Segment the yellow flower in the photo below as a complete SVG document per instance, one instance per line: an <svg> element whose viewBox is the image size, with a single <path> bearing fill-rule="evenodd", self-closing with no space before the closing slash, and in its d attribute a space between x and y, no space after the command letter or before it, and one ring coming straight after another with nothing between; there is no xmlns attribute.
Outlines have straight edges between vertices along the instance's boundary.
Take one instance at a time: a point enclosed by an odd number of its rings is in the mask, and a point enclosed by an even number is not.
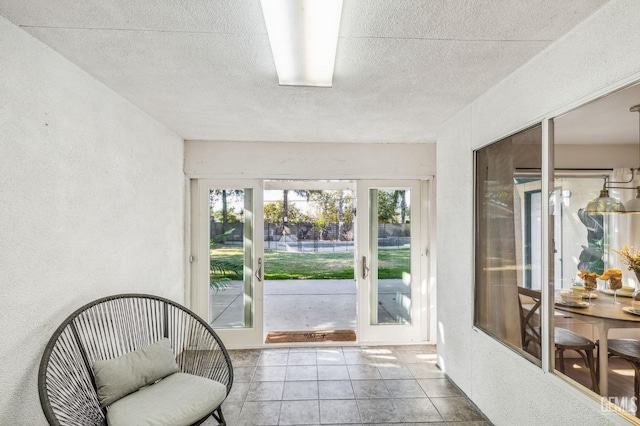
<svg viewBox="0 0 640 426"><path fill-rule="evenodd" d="M612 250L621 256L621 261L626 265L628 270L635 271L640 271L640 250L636 251L633 250L633 247L629 248L629 246L625 244L621 250L612 249Z"/></svg>

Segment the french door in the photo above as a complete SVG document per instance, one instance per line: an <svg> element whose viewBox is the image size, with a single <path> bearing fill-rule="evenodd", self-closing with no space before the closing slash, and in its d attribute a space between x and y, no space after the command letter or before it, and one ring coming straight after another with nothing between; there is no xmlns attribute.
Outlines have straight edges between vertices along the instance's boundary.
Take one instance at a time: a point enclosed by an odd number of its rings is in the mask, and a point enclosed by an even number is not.
<svg viewBox="0 0 640 426"><path fill-rule="evenodd" d="M426 184L413 180L399 181L358 181L357 218L357 260L358 334L360 342L400 342L425 341L428 334L427 307L427 251L426 246L428 226L424 218L426 211Z"/></svg>
<svg viewBox="0 0 640 426"><path fill-rule="evenodd" d="M370 181L361 180L356 182L355 257L357 327L356 334L359 343L408 343L428 340L427 284L428 270L427 252L428 228L426 221L427 182L414 180ZM191 308L213 326L230 348L257 347L264 345L263 303L264 299L263 262L264 237L263 212L264 185L262 180L223 180L195 179L191 182L191 282L189 299Z"/></svg>
<svg viewBox="0 0 640 426"><path fill-rule="evenodd" d="M191 245L192 249L191 288L191 308L202 317L206 319L230 347L247 347L260 345L263 341L262 303L263 297L263 269L262 180L218 180L198 179L191 182L192 234Z"/></svg>

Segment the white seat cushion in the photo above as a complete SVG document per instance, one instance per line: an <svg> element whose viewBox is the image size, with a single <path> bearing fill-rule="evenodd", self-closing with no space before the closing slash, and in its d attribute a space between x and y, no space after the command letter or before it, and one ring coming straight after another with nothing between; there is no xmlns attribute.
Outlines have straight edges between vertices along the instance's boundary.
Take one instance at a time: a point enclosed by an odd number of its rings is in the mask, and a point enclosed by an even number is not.
<svg viewBox="0 0 640 426"><path fill-rule="evenodd" d="M190 425L215 410L224 400L226 396L226 387L221 383L205 378L184 373L174 373L151 385L118 400L109 407L107 413L107 423L111 426L169 426Z"/></svg>

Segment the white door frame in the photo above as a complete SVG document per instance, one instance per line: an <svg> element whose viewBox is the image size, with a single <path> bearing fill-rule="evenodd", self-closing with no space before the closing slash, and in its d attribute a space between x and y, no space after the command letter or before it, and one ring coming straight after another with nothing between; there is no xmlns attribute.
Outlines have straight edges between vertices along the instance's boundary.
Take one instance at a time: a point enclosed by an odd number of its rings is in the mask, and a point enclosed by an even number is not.
<svg viewBox="0 0 640 426"><path fill-rule="evenodd" d="M208 198L210 188L225 188L252 189L252 205L254 210L251 214L252 235L251 254L253 270L244 272L246 277L251 276L252 293L251 306L252 323L250 327L238 328L216 329L216 333L221 337L227 346L236 348L261 346L264 342L263 329L263 271L261 266L263 257L263 185L262 180L252 179L193 179L191 185L192 226L191 245L192 258L191 267L191 280L190 307L195 313L208 320L209 316L209 247L210 241L209 237L210 217Z"/></svg>
<svg viewBox="0 0 640 426"><path fill-rule="evenodd" d="M357 256L356 267L358 319L357 333L359 343L407 343L427 341L429 332L428 286L429 269L428 258L428 237L427 202L424 198L427 194L427 182L416 180L357 180ZM411 190L411 252L410 256L411 268L411 324L372 324L372 315L377 314L372 307L372 296L377 283L372 280L372 275L365 272L364 256L368 261L376 254L371 252L370 237L370 189L397 189L406 188Z"/></svg>

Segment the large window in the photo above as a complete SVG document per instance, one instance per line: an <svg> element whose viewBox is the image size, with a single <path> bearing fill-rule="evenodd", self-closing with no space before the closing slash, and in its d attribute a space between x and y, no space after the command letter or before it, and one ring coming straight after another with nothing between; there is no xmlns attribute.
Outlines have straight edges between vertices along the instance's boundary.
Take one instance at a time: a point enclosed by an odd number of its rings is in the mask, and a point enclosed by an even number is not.
<svg viewBox="0 0 640 426"><path fill-rule="evenodd" d="M638 105L640 101L640 85L635 85L593 101L554 119L554 190L551 196L549 221L560 225L561 246L554 248L550 240L553 268L561 263L561 272L554 274L551 315L556 353L564 353L564 358L556 357L553 364L555 372L584 390L589 389L604 408L618 411L639 423L640 404L634 382L640 378L640 309L634 309L631 296L638 286L638 278L622 253L627 245L631 254L636 254L640 247L640 216L637 205L635 188L640 186L640 143ZM578 350L562 350L570 337L567 347Z"/></svg>
<svg viewBox="0 0 640 426"><path fill-rule="evenodd" d="M614 410L639 424L640 340L640 133L639 129L640 85L635 85L600 99L476 151L476 192L475 325L532 361L590 395L606 410Z"/></svg>
<svg viewBox="0 0 640 426"><path fill-rule="evenodd" d="M521 318L524 310L528 308L530 312L536 303L533 299L521 302L518 288L540 288L540 263L541 259L540 212L541 127L536 126L476 151L476 276L475 324L518 351L523 351L523 341L526 337L521 326ZM530 316L531 321L538 322L538 312Z"/></svg>

